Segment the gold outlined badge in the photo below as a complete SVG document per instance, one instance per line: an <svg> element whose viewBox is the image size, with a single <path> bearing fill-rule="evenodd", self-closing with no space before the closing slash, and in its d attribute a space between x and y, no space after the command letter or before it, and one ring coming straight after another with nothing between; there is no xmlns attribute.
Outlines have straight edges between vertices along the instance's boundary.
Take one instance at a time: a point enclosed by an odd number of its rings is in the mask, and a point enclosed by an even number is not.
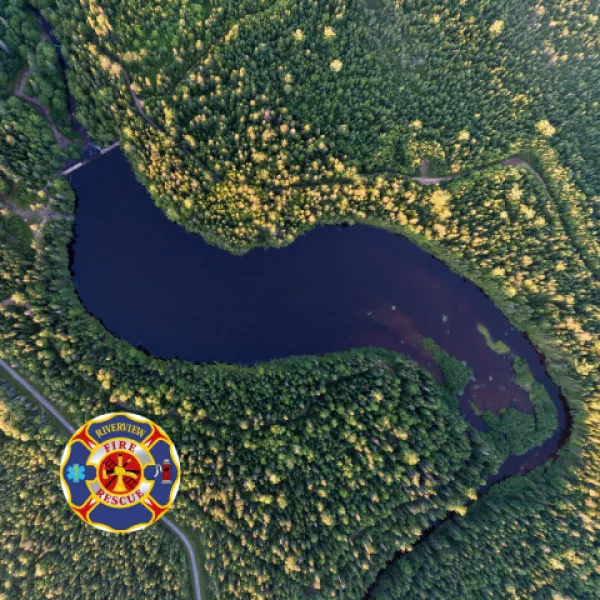
<svg viewBox="0 0 600 600"><path fill-rule="evenodd" d="M158 521L171 506L178 492L180 481L180 461L175 447L166 432L151 420L131 413L122 412L106 414L88 421L74 433L65 447L60 466L61 487L71 508L83 521L92 526L109 532L122 533L140 530Z"/></svg>

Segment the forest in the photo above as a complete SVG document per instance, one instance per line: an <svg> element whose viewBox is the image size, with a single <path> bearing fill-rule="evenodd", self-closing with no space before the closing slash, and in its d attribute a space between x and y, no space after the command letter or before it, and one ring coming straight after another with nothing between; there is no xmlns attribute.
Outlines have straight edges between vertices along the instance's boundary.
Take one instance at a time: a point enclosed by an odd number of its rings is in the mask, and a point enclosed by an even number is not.
<svg viewBox="0 0 600 600"><path fill-rule="evenodd" d="M297 357L244 368L158 360L113 337L80 306L68 267L75 196L58 171L77 143L63 148L41 111L10 91L21 69L34 71L24 91L41 99L65 137L73 135L59 108L65 96L34 15L19 0L3 1L0 12L1 99L0 178L3 207L0 231L3 303L0 312L0 357L16 366L75 422L119 407L158 419L179 447L185 476L173 513L203 539L211 588L217 598L365 598L385 600L419 598L598 598L600 565L597 549L600 454L596 432L600 411L599 154L598 6L589 0L437 2L433 0L221 2L87 0L75 6L63 0L35 0L60 43L79 120L100 145L118 140L154 200L168 217L220 247L240 254L255 246L282 246L312 227L332 223L368 223L402 234L481 287L545 357L546 368L567 399L571 422L569 440L549 463L493 485L480 496L477 491L509 453L517 454L551 434L555 417L547 397L520 360L512 359L516 382L530 393L532 414L487 413L484 435L465 425L453 401L470 374L430 344L445 377L445 388L407 358L373 348L319 357ZM2 470L12 535L19 559L3 556L4 581L35 598L34 562L57 574L53 589L67 582L56 572L63 534L86 545L98 543L57 498L46 508L62 522L49 533L56 542L39 562L23 546L38 535L20 519L16 487ZM14 392L3 386L3 467L21 462L33 473L26 485L41 481L40 446L55 461L56 447L29 432ZM151 597L180 597L187 585L183 551L160 530L146 532L162 550L144 558L146 568L134 581ZM72 578L97 599L96 578L80 564ZM30 207L35 219L26 228L16 206ZM420 540L431 524L449 517L444 523ZM42 218L40 201L55 217ZM122 541L106 538L119 554Z"/></svg>
<svg viewBox="0 0 600 600"><path fill-rule="evenodd" d="M65 160L79 155L78 144L68 110L66 86L57 54L48 35L41 25L39 17L25 0L0 0L0 132L0 197L6 201L26 206L36 202L40 190L55 177L61 165Z"/></svg>

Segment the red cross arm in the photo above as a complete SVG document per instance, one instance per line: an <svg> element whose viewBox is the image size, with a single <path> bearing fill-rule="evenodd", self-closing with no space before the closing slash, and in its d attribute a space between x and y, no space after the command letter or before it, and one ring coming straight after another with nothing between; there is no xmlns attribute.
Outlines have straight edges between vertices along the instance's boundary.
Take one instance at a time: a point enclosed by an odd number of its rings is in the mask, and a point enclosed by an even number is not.
<svg viewBox="0 0 600 600"><path fill-rule="evenodd" d="M81 431L72 437L72 442L77 440L86 445L89 449L93 449L97 444L95 440L88 435L87 431L87 427L83 427Z"/></svg>
<svg viewBox="0 0 600 600"><path fill-rule="evenodd" d="M84 521L89 522L88 517L89 513L93 507L98 503L93 497L90 497L85 504L80 507L73 506L73 510L81 516Z"/></svg>
<svg viewBox="0 0 600 600"><path fill-rule="evenodd" d="M158 504L149 496L144 500L144 504L152 511L153 515L153 522L157 520L162 514L168 510L168 506L163 507Z"/></svg>
<svg viewBox="0 0 600 600"><path fill-rule="evenodd" d="M143 445L147 447L147 448L151 448L154 444L161 440L168 442L167 436L160 431L157 426L153 424L153 429L151 434L144 440Z"/></svg>

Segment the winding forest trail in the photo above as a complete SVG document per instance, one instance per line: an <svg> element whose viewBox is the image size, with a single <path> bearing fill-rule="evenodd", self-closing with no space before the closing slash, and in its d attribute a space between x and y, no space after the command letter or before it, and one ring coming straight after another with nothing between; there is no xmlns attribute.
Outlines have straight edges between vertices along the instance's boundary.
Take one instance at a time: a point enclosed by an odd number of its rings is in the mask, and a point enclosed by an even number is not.
<svg viewBox="0 0 600 600"><path fill-rule="evenodd" d="M420 168L420 175L414 176L400 174L389 172L389 174L393 174L401 179L414 181L424 186L435 185L461 178L468 177L474 173L480 172L500 166L508 166L523 167L532 173L547 191L547 186L545 181L532 165L525 160L514 156L508 158L455 173L439 176L427 176L426 171L429 163L428 159L423 159ZM378 172L371 174L363 174L363 176L371 176L381 174Z"/></svg>
<svg viewBox="0 0 600 600"><path fill-rule="evenodd" d="M547 183L538 171L527 161L516 156L511 157L488 164L455 173L434 177L426 175L430 160L424 157L419 168L420 175L416 176L405 175L395 172L389 172L392 176L414 181L422 185L434 185L453 180L460 177L466 177L475 172L486 170L498 166L513 166L525 168L534 175L544 188L549 197L553 199ZM165 133L165 128L148 115L143 105L143 101L134 90L130 74L121 62L121 54L114 55L97 39L97 44L103 51L118 67L125 80L126 86L138 113L149 125L158 131ZM221 181L222 176L211 169L206 165L202 165L207 172L214 181ZM189 155L189 149L182 146L179 141L174 140L177 147L185 153ZM294 185L293 187L317 187L323 183ZM379 173L360 173L361 178L387 173L383 171ZM585 252L580 249L583 260L589 266ZM191 69L190 67L184 76L184 80ZM275 192L282 188L274 188Z"/></svg>
<svg viewBox="0 0 600 600"><path fill-rule="evenodd" d="M114 61L119 65L120 71L123 75L125 79L128 89L136 107L139 113L145 121L149 124L154 128L163 132L163 128L158 125L155 121L148 116L144 109L142 105L142 101L135 92L132 87L131 79L127 70L123 66L120 61Z"/></svg>
<svg viewBox="0 0 600 600"><path fill-rule="evenodd" d="M433 185L449 181L461 177L466 177L475 172L481 171L498 166L512 166L523 167L531 172L542 185L547 188L545 181L539 173L534 169L532 165L525 160L517 157L510 157L490 164L477 167L456 173L434 177L425 175L429 164L428 159L423 159L420 168L420 176L406 176L406 178L417 182L423 185Z"/></svg>
<svg viewBox="0 0 600 600"><path fill-rule="evenodd" d="M414 181L422 185L435 185L462 177L466 177L475 172L482 171L499 166L511 166L522 167L530 171L549 193L548 187L542 176L528 161L515 156L495 162L455 173L433 177L426 174L430 162L426 157L421 163L419 169L420 174L416 176L405 175L395 172L388 173L403 179ZM164 128L148 115L143 106L143 102L132 88L131 78L128 72L119 60L115 60L123 75L130 95L139 114L150 126L164 133ZM294 187L316 187L324 183L296 184ZM373 173L360 173L361 178L386 173L382 171ZM207 169L213 178L218 181L222 178L216 173ZM187 149L183 148L176 142L185 153L190 153ZM334 183L344 183L343 179ZM335 182L323 182L326 184Z"/></svg>
<svg viewBox="0 0 600 600"><path fill-rule="evenodd" d="M30 97L25 94L22 89L30 73L30 69L26 69L21 72L13 93L13 95L23 100L34 107L43 117L51 128L56 143L63 151L67 148L70 142L57 128L50 114L50 110L46 106L42 105L38 97Z"/></svg>
<svg viewBox="0 0 600 600"><path fill-rule="evenodd" d="M511 156L505 159L459 172L435 177L426 176L429 163L429 159L425 158L421 162L418 176L414 176L382 171L380 174L388 173L401 179L414 181L422 185L434 185L453 180L460 177L465 177L475 172L484 170L499 166L514 167L521 167L532 173L544 189L550 200L556 207L557 213L565 231L570 238L582 261L596 279L600 278L600 270L597 253L590 253L588 248L589 234L581 225L568 218L568 201L556 196L543 176L526 160L518 156ZM128 91L139 114L150 126L165 134L165 128L149 116L143 106L143 100L139 98L132 86L131 77L121 62L121 54L117 51L116 56L97 38L95 44L119 67L119 71L123 74ZM222 180L222 176L204 164L200 164L213 181L217 182ZM293 185L292 187L306 188L326 185L333 182L317 183ZM182 145L179 140L174 139L175 145L184 153L189 155L189 148ZM370 177L379 173L362 173L359 177ZM109 34L117 47L117 42L114 38L114 32ZM284 188L272 188L276 193ZM184 75L184 79L188 76L191 66ZM215 40L213 47L218 44L220 40Z"/></svg>
<svg viewBox="0 0 600 600"><path fill-rule="evenodd" d="M4 361L0 359L0 367L21 386L26 389L29 394L66 429L70 436L76 431L73 427L53 405L49 400L45 398L12 368ZM176 535L180 538L184 545L188 554L192 571L195 597L195 600L202 600L196 554L192 544L185 534L171 521L167 517L162 517L161 522Z"/></svg>

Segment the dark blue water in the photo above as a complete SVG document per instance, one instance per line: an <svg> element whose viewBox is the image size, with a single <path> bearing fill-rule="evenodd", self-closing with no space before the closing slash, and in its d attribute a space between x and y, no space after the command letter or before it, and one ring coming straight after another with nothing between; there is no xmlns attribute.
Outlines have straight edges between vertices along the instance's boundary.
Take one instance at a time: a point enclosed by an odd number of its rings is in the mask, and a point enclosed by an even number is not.
<svg viewBox="0 0 600 600"><path fill-rule="evenodd" d="M431 337L446 350L472 366L476 379L460 402L462 411L473 424L481 424L469 405L470 399L481 409L509 406L530 410L529 399L512 380L511 360L491 352L475 326L482 322L496 339L501 339L517 354L527 360L535 377L544 384L558 405L561 429L566 421L558 390L548 377L533 347L476 286L460 278L444 265L402 237L366 226L318 228L284 249L254 250L240 258L206 244L202 238L169 221L137 181L121 150L113 150L69 176L78 197L72 267L77 291L85 307L116 335L158 357L203 362L251 363L298 354L320 354L374 345L409 354L425 365L431 358L421 350L422 337ZM559 433L537 453L550 456L558 445Z"/></svg>

